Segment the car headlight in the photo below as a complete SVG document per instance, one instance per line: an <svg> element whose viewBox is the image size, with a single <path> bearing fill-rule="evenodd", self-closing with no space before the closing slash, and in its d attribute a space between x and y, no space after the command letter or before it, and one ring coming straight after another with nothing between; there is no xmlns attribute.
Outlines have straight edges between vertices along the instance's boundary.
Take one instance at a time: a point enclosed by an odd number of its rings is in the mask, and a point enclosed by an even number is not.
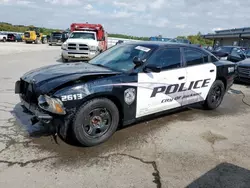
<svg viewBox="0 0 250 188"><path fill-rule="evenodd" d="M226 57L222 57L219 59L223 60L227 60L227 56Z"/></svg>
<svg viewBox="0 0 250 188"><path fill-rule="evenodd" d="M57 114L64 115L66 114L66 111L64 109L63 104L60 99L54 98L52 98L46 95L40 95L38 99L38 103L39 107L46 111Z"/></svg>
<svg viewBox="0 0 250 188"><path fill-rule="evenodd" d="M97 46L89 46L89 49L92 51L96 51L97 50Z"/></svg>
<svg viewBox="0 0 250 188"><path fill-rule="evenodd" d="M61 47L61 49L66 50L67 46L66 42L65 44L64 42Z"/></svg>

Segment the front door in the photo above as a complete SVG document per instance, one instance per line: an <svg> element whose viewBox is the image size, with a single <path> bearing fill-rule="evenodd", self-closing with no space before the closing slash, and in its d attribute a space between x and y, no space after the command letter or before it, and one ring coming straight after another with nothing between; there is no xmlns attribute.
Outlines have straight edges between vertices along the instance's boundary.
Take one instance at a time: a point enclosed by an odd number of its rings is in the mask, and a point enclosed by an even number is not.
<svg viewBox="0 0 250 188"><path fill-rule="evenodd" d="M182 98L184 93L183 88L185 84L186 80L186 72L185 68L181 67L181 57L180 48L162 48L153 54L147 62L147 65L154 65L159 66L163 69L159 73L153 72L144 72L138 73L138 78L137 101L136 118L148 115L167 110L179 107L182 105Z"/></svg>
<svg viewBox="0 0 250 188"><path fill-rule="evenodd" d="M186 67L187 76L185 92L182 103L185 105L191 104L203 101L205 100L211 87L213 83L216 79L217 68L215 64L214 64L209 60L209 56L203 52L197 49L189 48L184 48L184 55Z"/></svg>

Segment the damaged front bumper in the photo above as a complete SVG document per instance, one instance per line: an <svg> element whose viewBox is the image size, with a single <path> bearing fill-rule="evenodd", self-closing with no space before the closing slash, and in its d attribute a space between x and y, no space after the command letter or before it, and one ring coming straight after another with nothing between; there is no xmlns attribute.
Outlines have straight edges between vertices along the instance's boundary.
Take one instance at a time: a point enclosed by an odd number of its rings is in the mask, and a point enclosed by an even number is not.
<svg viewBox="0 0 250 188"><path fill-rule="evenodd" d="M68 114L65 116L59 116L51 114L47 112L45 112L36 105L28 103L20 96L21 104L25 110L23 112L30 116L30 121L32 125L33 126L39 124L40 127L42 127L42 134L47 136L51 135L53 136L58 134L62 137L60 138L66 139L68 130L69 127L73 117L74 117L75 111L74 109L68 111Z"/></svg>
<svg viewBox="0 0 250 188"><path fill-rule="evenodd" d="M54 117L47 113L39 109L39 107L33 104L27 103L20 95L20 98L21 104L24 110L24 114L25 113L28 115L30 115L30 121L32 126L36 124L38 124L43 127L43 131L41 132L47 132L44 134L53 135L51 134L56 134L57 130L57 129L53 122L54 122Z"/></svg>

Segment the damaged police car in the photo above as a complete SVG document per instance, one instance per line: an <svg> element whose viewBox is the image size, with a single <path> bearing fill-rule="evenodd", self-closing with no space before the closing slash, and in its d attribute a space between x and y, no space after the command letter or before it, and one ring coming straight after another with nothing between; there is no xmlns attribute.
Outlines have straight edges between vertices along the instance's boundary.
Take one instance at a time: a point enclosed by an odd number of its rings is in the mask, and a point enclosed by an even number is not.
<svg viewBox="0 0 250 188"><path fill-rule="evenodd" d="M20 95L21 102L23 107L34 115L31 122L41 124L48 127L52 135L59 134L64 140L68 134L73 133L74 137L84 146L93 146L102 143L112 136L119 126L124 126L146 118L150 118L155 115L175 109L184 107L196 103L200 103L207 109L215 109L220 105L226 92L232 85L234 81L235 71L235 64L228 61L220 61L213 54L200 48L186 44L154 42L133 42L117 45L100 54L88 62L60 64L53 65L40 68L31 71L22 76L16 83L15 88L15 93Z"/></svg>

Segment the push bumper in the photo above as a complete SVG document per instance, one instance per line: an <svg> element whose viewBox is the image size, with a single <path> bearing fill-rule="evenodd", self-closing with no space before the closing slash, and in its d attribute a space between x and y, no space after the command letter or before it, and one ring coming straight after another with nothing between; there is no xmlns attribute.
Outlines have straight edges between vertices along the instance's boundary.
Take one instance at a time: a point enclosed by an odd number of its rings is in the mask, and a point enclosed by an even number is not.
<svg viewBox="0 0 250 188"><path fill-rule="evenodd" d="M99 53L95 51L91 52L93 51L84 52L76 51L62 50L62 54L63 58L71 60L89 60L95 57L95 56Z"/></svg>

